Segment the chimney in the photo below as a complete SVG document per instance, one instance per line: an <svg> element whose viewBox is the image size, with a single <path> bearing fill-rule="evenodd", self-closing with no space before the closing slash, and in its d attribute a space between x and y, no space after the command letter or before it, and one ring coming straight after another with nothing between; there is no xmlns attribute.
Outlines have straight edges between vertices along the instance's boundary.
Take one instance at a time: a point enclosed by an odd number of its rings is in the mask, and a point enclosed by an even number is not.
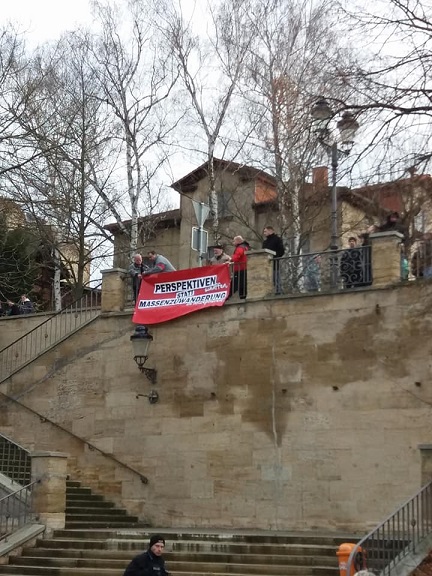
<svg viewBox="0 0 432 576"><path fill-rule="evenodd" d="M320 166L312 168L312 183L315 188L328 188L328 166Z"/></svg>

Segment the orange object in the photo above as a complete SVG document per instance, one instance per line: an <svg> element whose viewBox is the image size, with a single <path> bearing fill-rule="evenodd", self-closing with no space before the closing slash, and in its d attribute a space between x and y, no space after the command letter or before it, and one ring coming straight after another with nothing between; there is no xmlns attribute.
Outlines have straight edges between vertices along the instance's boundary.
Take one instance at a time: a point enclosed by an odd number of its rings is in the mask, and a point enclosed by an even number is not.
<svg viewBox="0 0 432 576"><path fill-rule="evenodd" d="M338 558L339 566L340 576L353 576L358 571L364 568L364 553L361 547L358 548L356 555L351 564L350 573L351 574L347 575L347 566L350 555L352 551L357 545L354 543L344 543L339 546L336 554Z"/></svg>

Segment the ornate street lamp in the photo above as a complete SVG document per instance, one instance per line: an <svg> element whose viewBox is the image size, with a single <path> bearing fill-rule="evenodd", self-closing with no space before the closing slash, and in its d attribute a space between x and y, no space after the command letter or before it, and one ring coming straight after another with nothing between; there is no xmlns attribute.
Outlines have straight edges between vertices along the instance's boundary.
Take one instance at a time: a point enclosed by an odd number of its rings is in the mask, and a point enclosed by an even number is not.
<svg viewBox="0 0 432 576"><path fill-rule="evenodd" d="M329 153L331 159L332 175L331 235L331 243L330 248L336 251L339 247L339 238L337 220L337 172L340 157L349 155L353 146L355 135L359 127L359 123L351 112L345 111L337 123L337 127L339 132L339 139L332 139L332 134L329 128L330 123L334 116L334 113L329 104L322 96L314 105L311 110L311 115L313 119L313 128L319 142Z"/></svg>
<svg viewBox="0 0 432 576"><path fill-rule="evenodd" d="M145 367L145 364L148 358L150 345L153 340L152 335L148 332L148 328L146 326L138 325L130 338L133 347L134 359L139 369L147 378L152 384L156 384L157 374L157 370Z"/></svg>

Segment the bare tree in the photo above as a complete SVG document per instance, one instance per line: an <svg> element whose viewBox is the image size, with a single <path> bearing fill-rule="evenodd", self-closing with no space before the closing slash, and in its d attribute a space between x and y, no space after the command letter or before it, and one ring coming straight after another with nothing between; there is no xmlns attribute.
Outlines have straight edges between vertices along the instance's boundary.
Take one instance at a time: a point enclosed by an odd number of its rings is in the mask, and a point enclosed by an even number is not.
<svg viewBox="0 0 432 576"><path fill-rule="evenodd" d="M338 65L338 82L348 90L348 96L338 99L340 107L349 107L362 113L364 117L363 123L369 126L368 146L361 158L362 166L367 166L370 173L378 173L382 179L397 174L402 177L405 170L411 166L423 171L428 168L432 156L431 141L432 91L430 83L430 71L432 63L432 3L428 0L420 1L404 0L383 0L361 8L352 6L351 2L345 2L345 8L351 19L351 36L357 29L357 36L367 40L366 55L347 66ZM411 143L407 150L406 142Z"/></svg>
<svg viewBox="0 0 432 576"><path fill-rule="evenodd" d="M243 122L250 143L249 154L265 170L274 176L276 182L280 229L291 253L296 254L300 252L311 233L327 197L321 193L321 204L305 184L317 155L316 141L311 133L310 110L315 94L331 94L332 59L344 57L334 31L334 0L301 0L290 2L283 0L256 0L257 11L262 17L254 20L256 43L248 58L247 73L242 84L245 118Z"/></svg>
<svg viewBox="0 0 432 576"><path fill-rule="evenodd" d="M98 77L103 100L109 107L115 119L113 126L113 135L118 145L119 168L121 175L119 182L126 181L126 190L129 201L126 210L131 219L130 234L130 253L136 252L139 232L138 225L141 207L144 214L151 214L161 201L161 191L152 186L152 181L167 158L166 145L177 120L172 117L166 104L177 78L176 71L172 66L169 52L160 43L149 18L149 6L138 0L131 0L123 5L94 1L95 14L101 27L101 33L94 47L95 72Z"/></svg>
<svg viewBox="0 0 432 576"><path fill-rule="evenodd" d="M16 302L21 294L31 293L40 272L40 264L39 260L40 246L37 237L28 229L9 225L11 210L10 202L3 200L0 204L0 313L3 312L1 304L9 300Z"/></svg>
<svg viewBox="0 0 432 576"><path fill-rule="evenodd" d="M24 93L20 90L20 83L22 76L26 74L28 66L28 61L24 39L12 25L7 25L0 30L0 126L1 130L0 143L0 176L10 171L25 165L33 159L39 153L33 147L29 147L27 141L28 132L25 122L19 122L28 114L28 97L33 87L28 86L28 90Z"/></svg>
<svg viewBox="0 0 432 576"><path fill-rule="evenodd" d="M214 162L217 145L222 153L224 147L223 130L238 83L244 68L246 58L254 38L250 12L251 0L221 0L216 6L208 4L208 21L206 25L206 34L194 33L190 19L186 18L180 7L176 9L173 5L163 2L159 2L159 14L162 28L168 43L177 60L183 84L191 101L194 119L198 124L205 139L209 186L209 202L211 211L214 242L220 239L218 195L215 184L216 180Z"/></svg>
<svg viewBox="0 0 432 576"><path fill-rule="evenodd" d="M18 124L25 127L27 133L26 144L37 153L35 157L25 165L8 173L8 194L20 202L33 217L33 227L38 227L38 234L45 246L51 246L56 307L60 308L60 273L62 266L77 298L84 287L89 281L90 262L95 261L100 243L108 238L103 228L103 222L115 207L115 199L106 183L111 168L110 124L105 108L100 99L95 98L95 89L99 86L89 61L90 45L79 33L65 35L57 44L40 49L30 62L27 72L21 79L20 92L27 95L27 113L15 119Z"/></svg>

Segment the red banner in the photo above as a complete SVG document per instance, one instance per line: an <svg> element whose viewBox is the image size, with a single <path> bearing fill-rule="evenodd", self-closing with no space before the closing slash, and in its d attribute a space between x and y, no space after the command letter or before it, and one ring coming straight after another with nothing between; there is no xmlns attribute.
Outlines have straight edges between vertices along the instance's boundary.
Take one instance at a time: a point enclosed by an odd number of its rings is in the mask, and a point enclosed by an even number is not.
<svg viewBox="0 0 432 576"><path fill-rule="evenodd" d="M132 321L137 324L149 325L164 322L205 308L223 305L229 294L230 284L229 265L215 265L205 267L188 269L172 272L159 273L143 277Z"/></svg>

